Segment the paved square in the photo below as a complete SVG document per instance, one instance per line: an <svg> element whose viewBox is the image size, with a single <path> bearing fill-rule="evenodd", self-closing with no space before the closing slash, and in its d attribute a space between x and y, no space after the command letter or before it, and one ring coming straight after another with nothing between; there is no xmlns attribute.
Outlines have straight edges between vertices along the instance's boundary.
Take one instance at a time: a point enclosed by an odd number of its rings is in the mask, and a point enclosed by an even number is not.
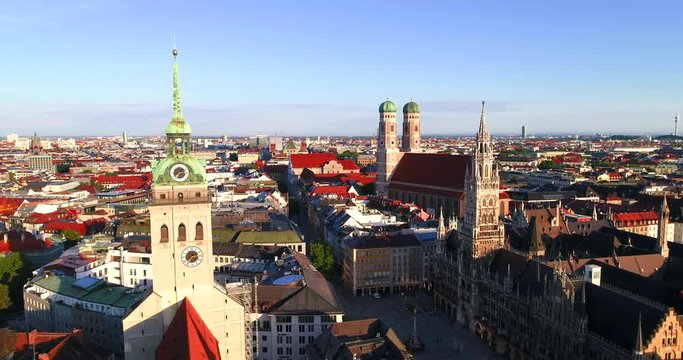
<svg viewBox="0 0 683 360"><path fill-rule="evenodd" d="M449 318L441 310L432 315L433 303L429 296L421 294L416 297L403 297L399 294L385 294L379 299L369 296L353 296L350 291L337 284L336 290L346 314L345 320L355 320L369 318L380 318L396 331L400 338L405 342L413 331L413 315L403 304L416 303L419 310L417 316L417 326L419 338L427 345L424 350L412 352L416 360L444 359L494 359L493 351L473 334Z"/></svg>

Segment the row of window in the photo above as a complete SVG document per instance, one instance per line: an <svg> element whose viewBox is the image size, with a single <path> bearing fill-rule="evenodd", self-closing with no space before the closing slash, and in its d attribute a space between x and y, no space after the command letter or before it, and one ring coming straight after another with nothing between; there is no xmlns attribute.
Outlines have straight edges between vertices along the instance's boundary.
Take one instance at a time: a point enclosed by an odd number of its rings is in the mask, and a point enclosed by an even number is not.
<svg viewBox="0 0 683 360"><path fill-rule="evenodd" d="M195 226L195 241L200 241L204 239L204 234L202 222L198 222ZM167 225L162 225L161 230L160 243L167 243L169 240L169 233ZM178 227L178 241L186 241L187 236L186 233L186 226L181 223Z"/></svg>

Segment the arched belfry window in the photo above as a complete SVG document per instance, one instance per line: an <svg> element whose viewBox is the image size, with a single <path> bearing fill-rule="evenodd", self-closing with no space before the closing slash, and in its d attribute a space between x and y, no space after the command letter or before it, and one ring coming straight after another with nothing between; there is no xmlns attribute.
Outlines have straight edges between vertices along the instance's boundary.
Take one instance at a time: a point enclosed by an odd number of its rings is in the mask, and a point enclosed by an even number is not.
<svg viewBox="0 0 683 360"><path fill-rule="evenodd" d="M184 224L180 224L178 227L178 241L185 241L186 239L186 228Z"/></svg>
<svg viewBox="0 0 683 360"><path fill-rule="evenodd" d="M203 240L204 239L204 235L203 226L201 222L197 222L196 226L195 227L195 241Z"/></svg>
<svg viewBox="0 0 683 360"><path fill-rule="evenodd" d="M160 243L167 243L169 239L168 227L166 225L162 225L160 231Z"/></svg>

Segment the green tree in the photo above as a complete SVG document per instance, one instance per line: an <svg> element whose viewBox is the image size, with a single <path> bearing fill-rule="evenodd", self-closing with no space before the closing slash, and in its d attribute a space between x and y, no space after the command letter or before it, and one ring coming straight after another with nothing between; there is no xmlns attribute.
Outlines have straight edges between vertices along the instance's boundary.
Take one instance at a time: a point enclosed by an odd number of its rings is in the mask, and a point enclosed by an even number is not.
<svg viewBox="0 0 683 360"><path fill-rule="evenodd" d="M16 173L12 171L13 172L9 172L9 181L11 182L15 182L16 178Z"/></svg>
<svg viewBox="0 0 683 360"><path fill-rule="evenodd" d="M66 230L62 230L60 234L65 241L64 248L67 249L76 245L82 238L82 236L77 231L70 229L64 229Z"/></svg>
<svg viewBox="0 0 683 360"><path fill-rule="evenodd" d="M561 167L560 165L551 160L545 160L538 164L538 169L541 170L551 170L560 169Z"/></svg>
<svg viewBox="0 0 683 360"><path fill-rule="evenodd" d="M342 159L353 159L353 160L357 159L358 155L358 153L357 152L353 152L349 150L347 150L338 155L337 153L337 158L341 160Z"/></svg>
<svg viewBox="0 0 683 360"><path fill-rule="evenodd" d="M311 244L311 259L314 265L317 269L320 272L329 280L333 279L338 272L338 268L335 261L332 251L329 245L321 241L316 241Z"/></svg>
<svg viewBox="0 0 683 360"><path fill-rule="evenodd" d="M238 154L236 153L230 153L229 156L229 160L232 161L238 161Z"/></svg>
<svg viewBox="0 0 683 360"><path fill-rule="evenodd" d="M70 164L68 163L61 163L56 166L56 171L59 173L68 173L70 168Z"/></svg>
<svg viewBox="0 0 683 360"><path fill-rule="evenodd" d="M12 305L12 301L10 297L10 293L8 285L4 284L0 284L0 311L3 310L9 309Z"/></svg>
<svg viewBox="0 0 683 360"><path fill-rule="evenodd" d="M0 311L12 308L18 308L22 306L23 290L23 286L27 280L31 271L22 254L17 252L13 252L8 255L0 258Z"/></svg>

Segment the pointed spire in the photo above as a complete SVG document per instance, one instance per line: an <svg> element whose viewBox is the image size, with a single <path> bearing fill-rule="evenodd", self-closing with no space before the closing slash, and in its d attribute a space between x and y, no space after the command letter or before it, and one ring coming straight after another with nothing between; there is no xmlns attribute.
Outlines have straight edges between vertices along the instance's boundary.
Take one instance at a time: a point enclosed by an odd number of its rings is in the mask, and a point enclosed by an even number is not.
<svg viewBox="0 0 683 360"><path fill-rule="evenodd" d="M642 319L642 315L643 314L639 313L637 328L636 340L635 349L635 354L638 355L643 355L644 351L643 341L642 336L642 324L641 326Z"/></svg>
<svg viewBox="0 0 683 360"><path fill-rule="evenodd" d="M477 137L479 141L487 141L489 137L489 135L486 124L486 118L485 101L482 101L482 108L481 112L479 129Z"/></svg>
<svg viewBox="0 0 683 360"><path fill-rule="evenodd" d="M439 216L438 228L440 232L441 229L445 230L444 218L443 213L443 209L441 206Z"/></svg>
<svg viewBox="0 0 683 360"><path fill-rule="evenodd" d="M667 199L667 194L668 193L664 192L662 204L661 209L662 213L667 212L668 214L669 210Z"/></svg>
<svg viewBox="0 0 683 360"><path fill-rule="evenodd" d="M189 137L192 131L190 125L185 120L182 112L181 95L178 71L178 65L177 61L178 51L175 45L175 39L172 53L174 58L173 71L173 112L171 120L166 127L165 130L167 137L175 139L180 138L185 138L187 143L185 146L189 150Z"/></svg>
<svg viewBox="0 0 683 360"><path fill-rule="evenodd" d="M178 51L175 44L175 36L173 42L173 50L172 52L174 57L173 80L173 119L183 119L182 109L181 104L181 96L179 79L178 72L178 66L177 59Z"/></svg>

